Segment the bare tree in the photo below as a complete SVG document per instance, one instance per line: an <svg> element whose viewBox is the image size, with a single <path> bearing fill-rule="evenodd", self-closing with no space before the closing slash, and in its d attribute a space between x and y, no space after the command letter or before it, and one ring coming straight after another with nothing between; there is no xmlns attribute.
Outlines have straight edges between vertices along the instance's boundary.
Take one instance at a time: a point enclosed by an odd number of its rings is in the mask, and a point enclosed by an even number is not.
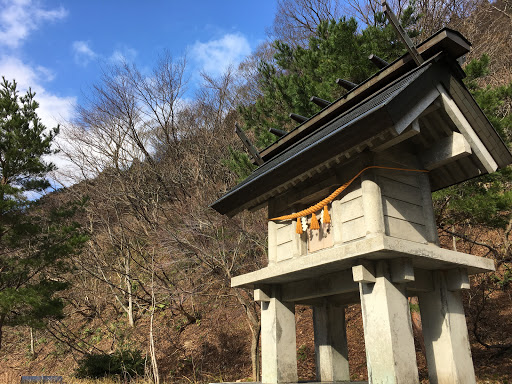
<svg viewBox="0 0 512 384"><path fill-rule="evenodd" d="M79 118L66 127L67 142L62 145L63 151L79 170L78 177L83 180L76 189L79 194L91 196L87 213L90 229L94 233L84 254L77 262L80 268L107 287L118 308L126 313L129 325L135 325L138 316L150 315L150 351L155 376L157 364L154 342L155 303L165 303L158 308L186 319L185 326L195 323L202 316L195 302L202 296L220 295L233 298L244 308L251 331L253 372L255 378L259 377L259 316L251 292L230 290L230 280L232 276L257 266L265 252L265 232L259 219L226 220L207 207L221 192L234 184L235 179L221 163L230 156L228 148L240 145L232 133L236 115L236 106L247 94L246 81L232 69L219 79L204 74L204 83L193 102L183 103L185 61L164 56L150 76L145 76L134 67L127 64L107 70L101 82L94 87L88 104L79 109ZM245 228L242 235L237 234L241 226Z"/></svg>
<svg viewBox="0 0 512 384"><path fill-rule="evenodd" d="M365 25L376 25L377 15L382 12L382 8L381 1L377 0L347 0L343 2L342 9L345 14L355 18ZM400 16L404 8L405 2L402 0L391 0L389 3L396 14Z"/></svg>
<svg viewBox="0 0 512 384"><path fill-rule="evenodd" d="M135 67L125 64L105 70L102 81L93 87L88 104L78 109L79 118L65 127L66 140L61 146L62 151L75 166L75 175L84 181L79 193L91 195L88 213L90 229L98 234L90 240L86 252L90 256L79 259L82 268L108 286L113 296L127 316L130 325L135 326L135 306L149 306L151 300L147 290L141 282L146 280L143 276L149 272L138 265L147 255L147 250L140 246L140 232L144 235L155 222L160 202L179 200L186 192L178 171L168 178L158 163L158 145L162 144L167 148L174 148L173 144L181 140L176 119L184 89L184 60L175 61L167 54L160 59L152 77L145 77ZM139 292L133 293L134 286L138 286Z"/></svg>
<svg viewBox="0 0 512 384"><path fill-rule="evenodd" d="M489 75L481 80L482 84L495 86L509 84L512 80L512 2L509 0L502 0L491 3L486 1L478 2L475 8L468 17L452 20L449 25L464 34L472 42L472 50L467 56L467 61L476 58L480 58L484 53L489 55L490 60L489 69Z"/></svg>
<svg viewBox="0 0 512 384"><path fill-rule="evenodd" d="M326 20L338 20L341 16L341 8L338 0L279 0L275 17L271 28L268 33L272 40L280 40L292 46L301 46L305 47L308 45L309 37L314 34L320 22Z"/></svg>

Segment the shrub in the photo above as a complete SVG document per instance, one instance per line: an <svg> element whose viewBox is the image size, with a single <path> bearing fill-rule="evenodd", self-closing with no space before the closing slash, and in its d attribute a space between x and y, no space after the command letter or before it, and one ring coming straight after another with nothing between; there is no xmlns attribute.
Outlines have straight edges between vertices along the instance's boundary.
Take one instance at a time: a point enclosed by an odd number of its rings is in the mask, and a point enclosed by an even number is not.
<svg viewBox="0 0 512 384"><path fill-rule="evenodd" d="M78 362L78 367L75 372L75 375L79 378L100 378L110 376L117 376L127 378L132 378L144 374L145 361L141 354L141 350L124 350L120 351L117 351L113 354L107 354L103 353L91 354L86 355L83 359Z"/></svg>

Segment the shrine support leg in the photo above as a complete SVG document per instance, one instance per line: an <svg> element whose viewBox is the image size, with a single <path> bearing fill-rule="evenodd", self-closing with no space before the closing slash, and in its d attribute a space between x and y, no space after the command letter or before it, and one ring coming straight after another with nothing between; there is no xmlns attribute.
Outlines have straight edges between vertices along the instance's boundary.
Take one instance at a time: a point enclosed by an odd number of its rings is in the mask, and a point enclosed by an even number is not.
<svg viewBox="0 0 512 384"><path fill-rule="evenodd" d="M451 291L447 288L448 283L446 273L441 271L434 271L433 275L434 291L418 294L423 329L430 384L460 384L465 383L472 384L476 383L466 323L460 290Z"/></svg>
<svg viewBox="0 0 512 384"><path fill-rule="evenodd" d="M280 299L280 290L278 286L274 286L271 291L268 301L261 302L261 343L262 365L262 383L277 383L298 382L296 351L296 339L295 312L294 303L282 302Z"/></svg>
<svg viewBox="0 0 512 384"><path fill-rule="evenodd" d="M323 306L313 306L314 337L315 347L317 380L323 382L350 381L348 358L348 351L346 335L345 310L345 306L337 306L327 302Z"/></svg>
<svg viewBox="0 0 512 384"><path fill-rule="evenodd" d="M388 265L385 261L375 262L375 269L374 274L368 274L372 280L363 278L359 281L367 362L369 383L376 384L415 384L419 383L417 364L408 299L405 290L405 283L392 283Z"/></svg>

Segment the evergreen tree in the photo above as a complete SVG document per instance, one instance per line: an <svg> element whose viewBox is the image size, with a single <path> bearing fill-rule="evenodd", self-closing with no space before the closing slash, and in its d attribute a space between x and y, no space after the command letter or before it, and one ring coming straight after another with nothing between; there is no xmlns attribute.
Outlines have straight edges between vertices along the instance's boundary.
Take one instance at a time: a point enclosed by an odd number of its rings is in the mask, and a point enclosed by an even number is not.
<svg viewBox="0 0 512 384"><path fill-rule="evenodd" d="M309 101L311 96L316 96L333 102L347 92L335 83L337 77L359 84L378 70L367 58L371 53L391 62L406 52L391 26L385 24L385 16L379 13L375 25L369 26L361 30L354 18L320 22L315 34L311 37L307 49L300 46L292 47L280 41L273 42L276 53L272 62L260 62L258 68L258 82L261 94L254 104L239 108L247 130L254 131L256 146L263 148L277 139L268 130L273 127L290 131L297 125L287 116L290 112L309 117L322 109ZM244 179L252 169L246 160L242 161L239 153L231 158L231 169ZM401 19L402 25L409 26L414 25L413 9L409 7L403 14ZM414 29L408 33L412 36L418 35Z"/></svg>
<svg viewBox="0 0 512 384"><path fill-rule="evenodd" d="M48 210L40 203L27 198L27 193L42 192L50 185L45 175L54 168L53 164L45 162L42 157L52 153L51 144L59 128L47 130L37 115L38 104L34 99L35 93L29 90L24 96L19 96L16 81L10 82L3 78L0 87L0 349L2 338L2 327L6 325L29 325L33 327L42 327L48 318L62 317L63 303L55 294L68 286L59 276L66 268L66 257L74 253L85 240L78 225L70 220L76 208L71 206Z"/></svg>

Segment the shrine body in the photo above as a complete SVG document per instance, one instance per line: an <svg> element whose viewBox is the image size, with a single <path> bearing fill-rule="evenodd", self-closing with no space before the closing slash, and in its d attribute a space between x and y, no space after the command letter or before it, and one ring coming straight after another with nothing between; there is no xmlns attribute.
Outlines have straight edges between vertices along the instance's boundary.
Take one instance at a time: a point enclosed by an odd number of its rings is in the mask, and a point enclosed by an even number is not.
<svg viewBox="0 0 512 384"><path fill-rule="evenodd" d="M469 288L469 276L494 270L494 260L440 248L431 194L435 191L495 171L512 163L512 156L462 82L464 74L457 60L469 51L470 45L462 35L450 29L443 29L416 47L423 61L419 66L408 53L387 66L259 153L260 165L249 177L211 205L218 212L232 216L242 211L266 208L270 219L299 213L334 195L325 207L297 218L268 221L268 266L233 278L232 286L254 289L254 299L261 304L262 383L293 383L298 381L294 308L299 304L312 306L317 376L318 382L337 382L350 381L345 319L346 305L361 304L369 383L419 383L409 301L410 297L418 297L430 383L449 384L476 383L461 295L461 291ZM319 229L310 228L315 218L320 218Z"/></svg>

